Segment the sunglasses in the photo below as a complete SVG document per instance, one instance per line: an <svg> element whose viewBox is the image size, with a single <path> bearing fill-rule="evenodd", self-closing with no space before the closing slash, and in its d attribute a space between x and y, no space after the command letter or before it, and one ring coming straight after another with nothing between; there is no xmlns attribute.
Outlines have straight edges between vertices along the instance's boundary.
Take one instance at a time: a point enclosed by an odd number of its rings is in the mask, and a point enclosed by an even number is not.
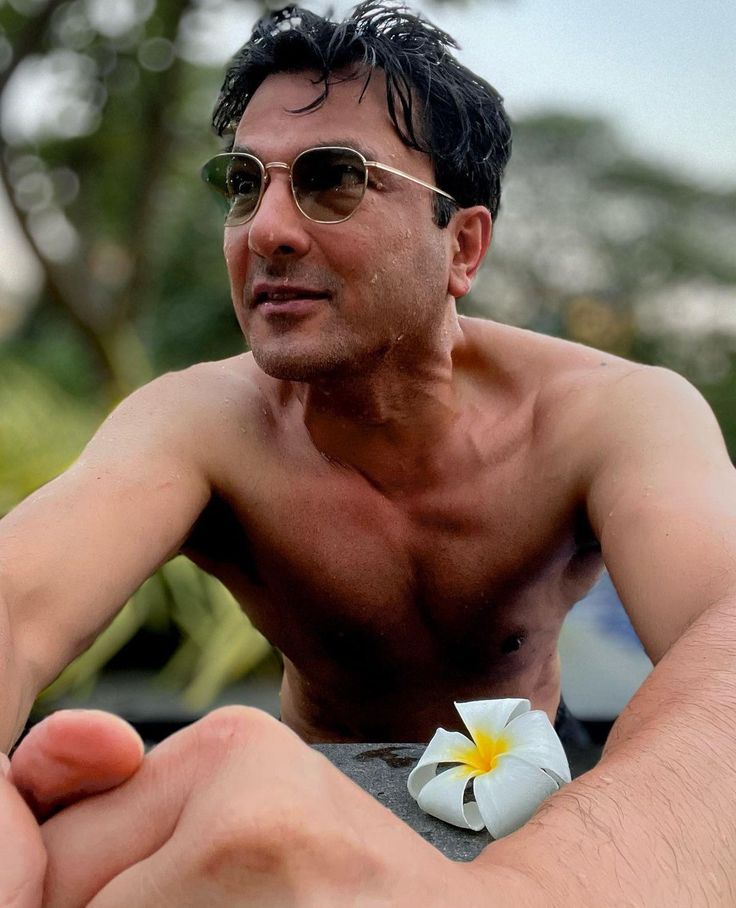
<svg viewBox="0 0 736 908"><path fill-rule="evenodd" d="M226 204L225 226L235 226L245 223L255 215L269 181L271 167L288 170L293 198L298 208L307 219L322 224L342 223L353 215L364 196L368 185L368 171L372 168L399 176L436 193L457 204L454 198L437 187L385 164L368 160L358 150L339 146L322 146L306 149L297 155L292 164L276 161L265 164L252 154L241 152L221 153L209 160L201 170L202 179L216 191Z"/></svg>

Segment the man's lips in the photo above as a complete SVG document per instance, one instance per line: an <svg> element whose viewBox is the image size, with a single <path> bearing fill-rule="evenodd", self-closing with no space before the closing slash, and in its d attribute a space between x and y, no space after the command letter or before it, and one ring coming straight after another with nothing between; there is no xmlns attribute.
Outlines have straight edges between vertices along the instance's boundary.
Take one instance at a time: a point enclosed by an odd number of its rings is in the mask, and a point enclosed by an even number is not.
<svg viewBox="0 0 736 908"><path fill-rule="evenodd" d="M252 291L252 307L265 306L269 308L295 309L295 304L304 305L310 301L323 300L329 299L330 295L327 290L298 286L291 284L275 284L271 285L255 284Z"/></svg>

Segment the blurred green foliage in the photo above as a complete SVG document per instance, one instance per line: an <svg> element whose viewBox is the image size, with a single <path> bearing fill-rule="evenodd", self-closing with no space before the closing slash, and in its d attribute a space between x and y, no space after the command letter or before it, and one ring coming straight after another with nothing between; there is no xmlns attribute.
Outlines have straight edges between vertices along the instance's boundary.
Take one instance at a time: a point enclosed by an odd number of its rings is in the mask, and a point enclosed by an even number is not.
<svg viewBox="0 0 736 908"><path fill-rule="evenodd" d="M186 0L6 0L0 3L0 101L4 131L0 180L18 226L33 252L41 289L20 299L0 298L0 514L70 463L111 405L153 375L200 360L228 356L243 349L243 341L231 310L221 252L221 218L198 179L199 166L218 146L207 127L210 109L220 84L225 54L218 55L216 34L237 33L235 44L243 41L263 4L238 0L205 3ZM631 157L605 122L552 113L516 124L515 151L491 255L471 296L462 302L466 311L564 336L643 361L670 365L696 382L713 404L733 453L736 449L736 362L734 194L712 192ZM176 631L178 644L161 672L193 705L204 706L226 682L244 674L264 657L269 648L221 586L181 558L146 583L97 642L49 689L48 698L88 686L105 663L143 628ZM20 87L33 79L45 86L41 100L19 111ZM19 313L3 338L3 311Z"/></svg>
<svg viewBox="0 0 736 908"><path fill-rule="evenodd" d="M74 76L66 93L50 92L29 136L20 125L6 128L0 175L18 224L33 251L43 281L39 295L27 305L19 326L3 340L0 379L0 514L62 470L73 460L112 404L155 374L199 360L242 351L244 343L231 310L221 255L221 218L198 179L198 168L217 146L208 129L208 114L221 80L221 67L199 67L178 55L175 44L202 13L197 4L162 0L156 3L52 2L0 5L0 35L14 51L0 79L4 115L27 65L37 69L54 60ZM158 629L178 641L173 653L160 669L159 680L178 690L191 709L203 709L225 684L245 674L268 655L270 648L222 585L179 557L145 584L101 636L43 695L48 702L71 692L85 693L103 666L124 647L135 652L135 634ZM244 41L258 9L254 3L233 4Z"/></svg>
<svg viewBox="0 0 736 908"><path fill-rule="evenodd" d="M69 394L38 370L19 362L4 358L0 377L0 513L5 513L18 502L36 489L39 483L56 475L70 464L99 422L99 413L85 401Z"/></svg>

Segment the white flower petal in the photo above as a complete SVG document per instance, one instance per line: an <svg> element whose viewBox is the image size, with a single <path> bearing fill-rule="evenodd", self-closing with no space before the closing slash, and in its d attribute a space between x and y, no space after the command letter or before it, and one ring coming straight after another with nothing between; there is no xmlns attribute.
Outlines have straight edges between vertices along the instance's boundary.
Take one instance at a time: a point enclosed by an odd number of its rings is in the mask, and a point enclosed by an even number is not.
<svg viewBox="0 0 736 908"><path fill-rule="evenodd" d="M550 776L559 788L571 781L571 774L568 766L568 771L566 777L561 776L553 770L543 766L543 771Z"/></svg>
<svg viewBox="0 0 736 908"><path fill-rule="evenodd" d="M559 788L550 776L509 752L499 757L494 770L476 777L474 781L474 793L479 811L485 825L495 839L507 835L522 826L534 813L539 804Z"/></svg>
<svg viewBox="0 0 736 908"><path fill-rule="evenodd" d="M479 831L484 827L484 821L474 801L464 805L464 793L468 782L479 771L466 766L457 766L443 772L431 779L421 790L417 799L419 806L429 814L454 825Z"/></svg>
<svg viewBox="0 0 736 908"><path fill-rule="evenodd" d="M500 736L509 722L530 709L530 700L511 698L507 699L485 700L454 703L463 721L475 741L477 732L495 739Z"/></svg>
<svg viewBox="0 0 736 908"><path fill-rule="evenodd" d="M409 791L424 811L447 822L461 827L479 830L485 825L495 839L508 834L523 825L534 813L541 802L571 778L563 746L545 712L531 709L528 699L510 699L464 702L455 704L473 739L439 728L408 780ZM476 802L465 803L465 789L473 777ZM462 764L437 775L437 764L452 762Z"/></svg>
<svg viewBox="0 0 736 908"><path fill-rule="evenodd" d="M569 765L563 746L546 713L540 710L533 710L516 717L507 726L506 733L510 740L513 755L550 773L560 785L571 781Z"/></svg>
<svg viewBox="0 0 736 908"><path fill-rule="evenodd" d="M440 727L429 743L417 764L411 772L407 781L408 792L417 800L420 789L436 776L436 768L439 763L467 763L467 757L476 750L475 745L463 734L459 732L449 732Z"/></svg>

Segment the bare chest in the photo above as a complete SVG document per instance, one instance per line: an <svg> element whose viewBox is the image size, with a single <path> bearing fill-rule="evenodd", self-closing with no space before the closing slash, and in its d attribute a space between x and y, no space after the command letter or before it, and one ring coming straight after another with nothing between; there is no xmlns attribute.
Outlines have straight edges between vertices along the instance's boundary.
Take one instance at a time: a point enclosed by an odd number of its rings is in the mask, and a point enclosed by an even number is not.
<svg viewBox="0 0 736 908"><path fill-rule="evenodd" d="M449 673L483 674L505 655L523 651L523 659L534 659L534 645L546 646L556 634L566 611L588 586L597 567L576 539L574 503L564 495L552 495L544 483L520 482L513 468L490 470L403 498L384 496L357 474L327 467L319 475L277 470L241 496L217 507L193 540L207 567L226 581L262 632L304 671L349 669L352 677L361 673L361 666L383 666L383 677L441 667Z"/></svg>

